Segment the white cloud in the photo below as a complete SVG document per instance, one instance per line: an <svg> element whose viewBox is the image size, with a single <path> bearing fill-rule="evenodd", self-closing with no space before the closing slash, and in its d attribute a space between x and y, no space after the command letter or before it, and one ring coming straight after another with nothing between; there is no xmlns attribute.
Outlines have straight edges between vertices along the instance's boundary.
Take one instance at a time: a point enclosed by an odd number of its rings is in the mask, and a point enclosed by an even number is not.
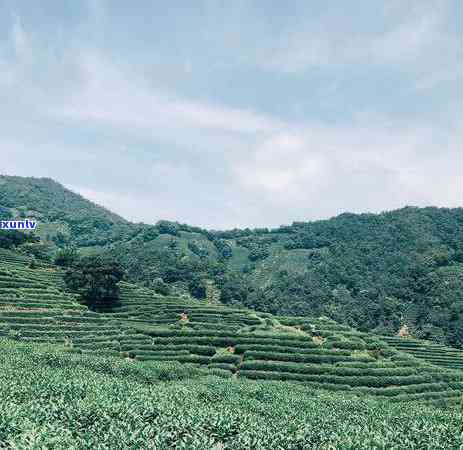
<svg viewBox="0 0 463 450"><path fill-rule="evenodd" d="M277 135L258 147L250 157L242 160L234 167L237 178L242 188L252 196L260 196L279 210L291 209L324 211L324 215L333 215L346 210L357 211L379 211L411 204L422 205L460 205L463 194L463 183L457 169L463 162L463 155L452 142L461 139L462 133L455 129L450 136L438 135L435 130L426 131L419 127L408 129L396 122L392 127L370 121L367 128L360 123L344 128L312 127L293 135ZM439 153L432 151L437 145L441 149Z"/></svg>
<svg viewBox="0 0 463 450"><path fill-rule="evenodd" d="M29 60L31 58L32 54L31 44L29 35L26 32L19 17L15 16L10 35L11 43L13 47L15 56L21 62Z"/></svg>
<svg viewBox="0 0 463 450"><path fill-rule="evenodd" d="M257 147L251 158L239 162L235 168L235 172L241 185L246 189L265 192L272 196L282 196L282 201L287 201L290 196L297 195L303 185L305 187L317 185L320 190L323 185L329 169L326 158L316 148L312 149L310 145L303 137L296 134L285 133L274 135Z"/></svg>
<svg viewBox="0 0 463 450"><path fill-rule="evenodd" d="M83 83L78 86L66 103L48 106L46 113L56 118L69 118L75 120L130 127L136 127L140 130L160 131L153 127L165 126L171 129L173 123L177 129L181 126L198 127L225 132L250 133L268 132L283 127L282 121L248 110L244 110L187 99L166 91L150 86L146 79L146 75L130 72L125 68L116 65L99 53L85 50L78 54L80 71L83 75Z"/></svg>
<svg viewBox="0 0 463 450"><path fill-rule="evenodd" d="M155 215L149 218L155 223L156 217L169 218L175 217L179 214L174 205L167 207L158 203L154 203L152 197L142 196L134 196L132 192L125 193L121 190L117 192L111 191L96 190L86 186L66 185L67 188L81 195L85 198L114 212L117 211L118 214L125 218L129 217L131 221L138 222L147 221L147 211L152 211L155 207Z"/></svg>
<svg viewBox="0 0 463 450"><path fill-rule="evenodd" d="M317 24L313 19L269 37L265 32L257 44L246 34L240 36L241 47L223 47L226 75L221 84L210 78L211 88L198 90L188 84L166 85L157 80L151 63L140 58L116 59L111 48L99 47L81 35L68 39L53 58L43 40L31 38L37 33L25 28L19 17L12 23L8 43L14 57L0 59L0 116L2 170L17 174L55 177L91 199L131 219L152 222L163 218L218 228L237 226L272 226L291 221L324 217L344 211L382 210L410 204L460 205L463 197L463 184L459 172L463 159L458 143L463 139L462 127L456 124L462 110L456 88L447 101L441 93L441 107L448 110L444 117L433 114L433 104L425 111L402 112L405 100L398 98L390 110L381 110L374 94L366 94L362 107L356 106L346 112L348 105L340 105L338 75L346 73L350 81L373 66L380 69L372 81L380 86L392 71L410 71L412 84L425 97L426 90L461 78L461 72L454 71L458 40L445 28L447 9L436 10L432 1L397 20L399 13L403 14L402 2L394 2L401 8L387 11L392 22L378 31L374 28L355 30L356 21L325 14ZM299 93L291 84L291 73L297 72L297 79L315 67L322 68L328 79L320 84L326 93L321 102L336 98L334 117L327 121L314 99L310 79ZM213 90L230 82L233 75L238 83L253 85L248 98L233 103ZM183 52L177 65L183 74L172 74L179 78L206 71L194 54L188 60ZM94 26L112 27L104 2L93 4ZM279 92L266 91L271 101L259 101L260 84L265 85L273 77L278 78ZM296 97L302 108L294 115L285 104L270 109L269 103ZM258 66L272 72L286 72L285 76L259 72L242 75L243 64L249 71ZM239 23L227 23L227 39L241 29ZM221 50L221 41L213 43Z"/></svg>
<svg viewBox="0 0 463 450"><path fill-rule="evenodd" d="M256 51L256 61L265 70L289 73L301 73L318 68L340 70L344 67L360 71L370 67L377 67L389 70L433 73L437 68L435 62L444 60L450 64L454 64L456 55L461 47L461 36L450 33L446 27L450 9L446 1L435 0L428 2L400 2L400 7L386 8L376 7L376 17L370 20L378 20L382 27L377 30L356 18L356 8L362 9L361 5L353 6L348 17L336 11L314 18L304 20L295 28L279 35L270 37L271 45L265 45ZM370 12L374 14L372 1Z"/></svg>

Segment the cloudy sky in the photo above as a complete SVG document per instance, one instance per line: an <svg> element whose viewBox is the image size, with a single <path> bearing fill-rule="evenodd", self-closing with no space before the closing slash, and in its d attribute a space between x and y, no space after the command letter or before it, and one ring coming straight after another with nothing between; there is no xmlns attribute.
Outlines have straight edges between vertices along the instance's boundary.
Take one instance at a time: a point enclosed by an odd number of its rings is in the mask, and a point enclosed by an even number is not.
<svg viewBox="0 0 463 450"><path fill-rule="evenodd" d="M212 228L268 226L329 217L342 212L375 212L411 205L463 206L463 2L447 0L261 1L142 1L0 0L0 174L50 177L131 220L152 223L162 218Z"/></svg>

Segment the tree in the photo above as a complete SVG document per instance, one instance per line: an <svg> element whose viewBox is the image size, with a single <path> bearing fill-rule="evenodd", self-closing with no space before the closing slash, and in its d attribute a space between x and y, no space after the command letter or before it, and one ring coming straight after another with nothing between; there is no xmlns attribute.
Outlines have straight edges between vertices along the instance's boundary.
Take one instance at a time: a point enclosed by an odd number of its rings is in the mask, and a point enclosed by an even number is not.
<svg viewBox="0 0 463 450"><path fill-rule="evenodd" d="M21 246L28 243L35 243L39 242L39 238L31 233L26 233L14 230L7 230L9 231L0 230L0 248L9 249Z"/></svg>
<svg viewBox="0 0 463 450"><path fill-rule="evenodd" d="M70 240L70 236L59 231L58 231L56 235L51 238L51 240L56 244L54 245L61 246L66 245L68 244Z"/></svg>
<svg viewBox="0 0 463 450"><path fill-rule="evenodd" d="M198 299L202 299L206 298L206 284L200 277L196 276L189 281L188 286L189 291L192 296Z"/></svg>
<svg viewBox="0 0 463 450"><path fill-rule="evenodd" d="M179 224L177 223L164 220L160 220L156 225L156 226L161 234L169 234L173 236L177 236L179 229Z"/></svg>
<svg viewBox="0 0 463 450"><path fill-rule="evenodd" d="M155 278L150 284L149 287L155 291L155 292L160 294L163 295L169 295L171 290L169 285L168 284L164 282L162 278L158 277L159 278Z"/></svg>
<svg viewBox="0 0 463 450"><path fill-rule="evenodd" d="M77 251L74 247L66 247L66 248L58 250L54 260L55 265L63 267L69 267L75 264L79 257Z"/></svg>
<svg viewBox="0 0 463 450"><path fill-rule="evenodd" d="M119 263L113 260L96 255L98 256L92 256L84 257L73 266L68 269L64 277L65 285L70 290L79 293L84 301L92 308L98 308L104 306L110 306L119 299L119 288L118 283L124 277L124 272Z"/></svg>
<svg viewBox="0 0 463 450"><path fill-rule="evenodd" d="M12 217L11 213L9 209L4 207L0 205L0 220L8 220L12 218Z"/></svg>
<svg viewBox="0 0 463 450"><path fill-rule="evenodd" d="M39 237L32 233L25 233L21 231L13 230L0 230L0 248L10 249L15 247L20 246L26 243L34 243L39 241ZM11 212L6 208L0 205L0 220L4 221L8 220L13 219Z"/></svg>
<svg viewBox="0 0 463 450"><path fill-rule="evenodd" d="M19 251L29 256L31 256L43 261L50 262L52 261L53 247L49 243L41 241L38 237L35 239L32 237L32 240L28 240L27 242L23 244L19 247ZM30 236L33 236L31 233Z"/></svg>

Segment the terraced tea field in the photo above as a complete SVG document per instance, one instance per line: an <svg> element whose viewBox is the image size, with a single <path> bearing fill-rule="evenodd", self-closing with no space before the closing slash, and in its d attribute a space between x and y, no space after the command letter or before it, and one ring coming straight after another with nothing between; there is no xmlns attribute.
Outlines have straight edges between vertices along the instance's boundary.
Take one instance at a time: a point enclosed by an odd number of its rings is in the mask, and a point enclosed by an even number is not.
<svg viewBox="0 0 463 450"><path fill-rule="evenodd" d="M426 361L435 365L452 369L463 369L463 353L462 351L427 341L413 339L408 337L394 337L384 336L381 338L392 347L412 355L417 358Z"/></svg>
<svg viewBox="0 0 463 450"><path fill-rule="evenodd" d="M63 345L73 352L118 356L150 363L169 362L189 363L207 369L219 376L257 380L274 380L295 382L310 387L359 395L368 394L397 401L418 400L460 402L463 390L463 372L442 368L427 362L442 362L432 359L432 352L424 362L419 351L414 355L404 353L396 340L361 333L326 318L277 317L244 309L239 309L173 296L164 297L134 285L122 282L120 302L104 312L92 312L78 302L75 296L64 291L61 272L53 267L40 266L33 268L28 260L11 252L2 251L0 257L0 334L17 340Z"/></svg>
<svg viewBox="0 0 463 450"><path fill-rule="evenodd" d="M176 449L212 450L351 449L458 449L463 445L463 414L455 408L443 409L410 401L406 406L372 398L360 398L348 393L331 393L299 384L288 387L288 383L223 379L210 375L210 371L184 364L163 362L147 363L124 360L120 358L83 355L65 352L57 346L16 342L0 338L0 447L15 449L157 449L161 450Z"/></svg>

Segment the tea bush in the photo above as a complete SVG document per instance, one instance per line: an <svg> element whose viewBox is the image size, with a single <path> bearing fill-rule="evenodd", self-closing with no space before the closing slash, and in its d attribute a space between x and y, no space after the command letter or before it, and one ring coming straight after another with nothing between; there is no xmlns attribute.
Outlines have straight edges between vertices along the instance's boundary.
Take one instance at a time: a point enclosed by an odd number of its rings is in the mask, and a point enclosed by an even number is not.
<svg viewBox="0 0 463 450"><path fill-rule="evenodd" d="M231 373L220 368L202 369L176 363L141 363L119 359L64 353L56 347L20 343L0 339L0 448L23 449L74 449L78 450L119 449L193 449L197 450L226 449L240 450L355 449L455 449L463 447L463 415L460 407L444 409L410 400L434 400L437 394L444 398L452 394L445 391L437 393L416 392L411 385L408 392L393 398L406 404L366 397L358 398L351 394L348 386L336 385L337 393L318 390L322 385L315 383L306 386L273 381L266 382L225 379Z"/></svg>

